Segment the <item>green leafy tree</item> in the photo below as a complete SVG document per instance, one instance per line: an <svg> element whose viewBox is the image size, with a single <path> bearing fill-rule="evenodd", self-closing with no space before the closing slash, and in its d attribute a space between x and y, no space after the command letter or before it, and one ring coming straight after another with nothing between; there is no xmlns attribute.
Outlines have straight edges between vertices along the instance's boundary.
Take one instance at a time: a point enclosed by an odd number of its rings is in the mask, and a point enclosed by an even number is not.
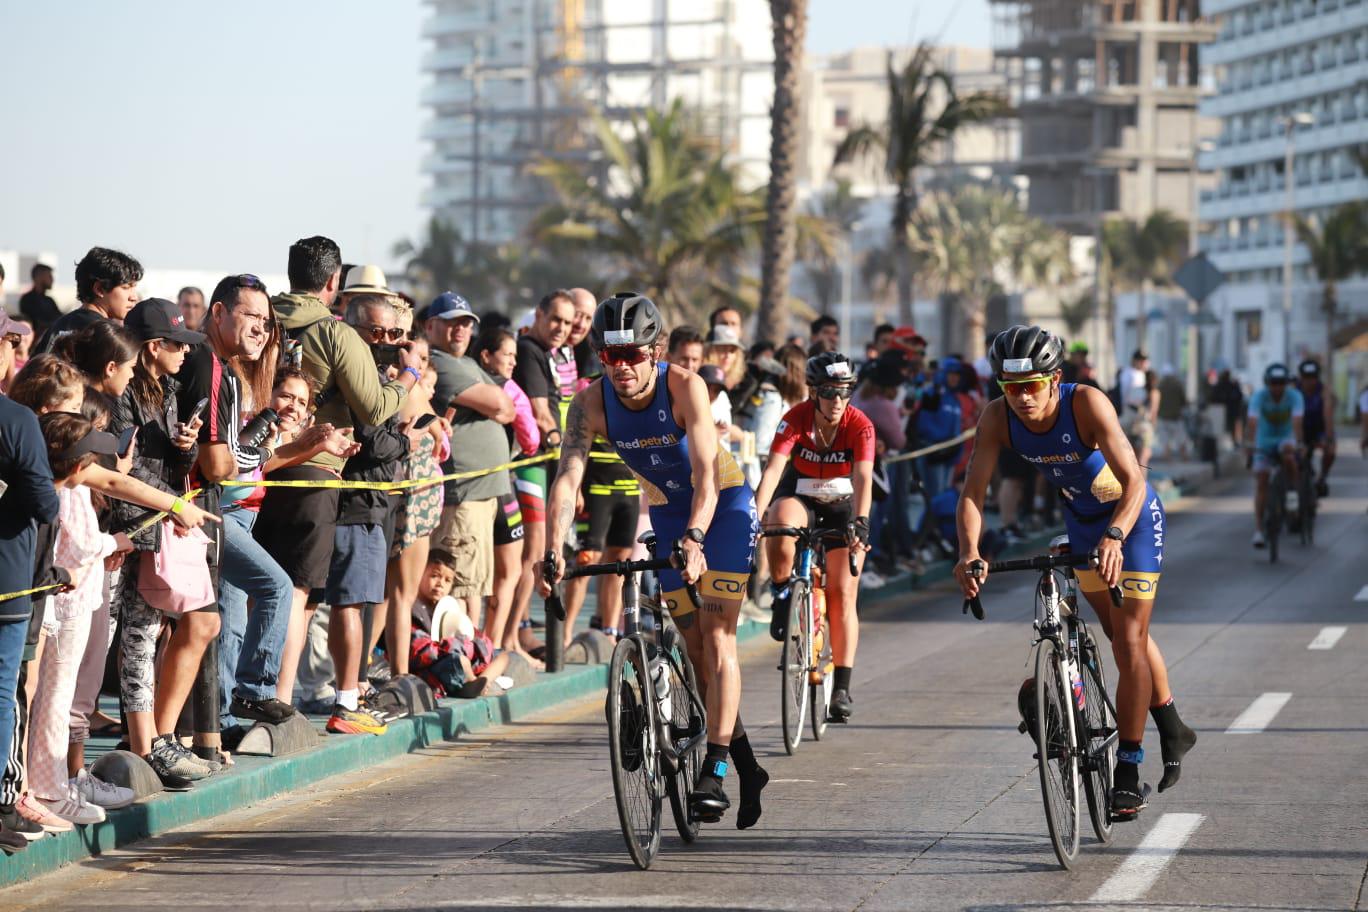
<svg viewBox="0 0 1368 912"><path fill-rule="evenodd" d="M1332 337L1338 310L1338 284L1361 272L1368 271L1368 205L1360 200L1339 205L1322 224L1296 215L1293 222L1298 240L1306 247L1316 274L1322 285L1322 308L1326 322L1326 370L1329 375L1333 357Z"/></svg>
<svg viewBox="0 0 1368 912"><path fill-rule="evenodd" d="M1017 289L1058 288L1072 279L1067 236L1026 214L1015 192L1009 189L975 182L951 190L927 195L913 218L909 233L909 246L921 259L923 275L948 305L958 308L960 319L946 322L963 329L963 337L946 343L952 348L961 348L971 359L983 355L988 301L996 294Z"/></svg>
<svg viewBox="0 0 1368 912"><path fill-rule="evenodd" d="M770 0L774 57L774 94L771 117L770 179L767 190L766 213L761 260L762 278L757 327L757 337L778 343L788 329L788 288L795 250L795 205L800 116L799 94L807 16L806 0Z"/></svg>
<svg viewBox="0 0 1368 912"><path fill-rule="evenodd" d="M392 249L393 256L405 259L404 274L416 285L421 297L430 298L447 290L456 291L470 300L477 309L494 304L500 285L501 266L499 250L491 245L467 242L456 227L433 214L427 225L425 236L415 241L405 239L396 243Z"/></svg>
<svg viewBox="0 0 1368 912"><path fill-rule="evenodd" d="M911 324L913 303L912 279L914 266L908 241L910 224L918 208L917 170L929 161L932 154L962 128L1000 117L1010 111L1007 102L997 94L982 91L958 92L952 75L935 64L935 48L923 41L901 68L896 67L894 55L890 52L887 65L888 113L883 125L861 125L852 129L838 146L835 158L837 165L867 155L881 155L884 173L895 189L891 228L896 259L898 300L901 322Z"/></svg>
<svg viewBox="0 0 1368 912"><path fill-rule="evenodd" d="M1155 287L1171 285L1171 277L1187 256L1188 242L1188 224L1168 210L1159 209L1142 222L1126 219L1112 219L1103 225L1104 264L1110 289L1127 288L1140 293L1137 322L1137 338L1140 348L1146 348L1149 297ZM1114 294L1109 294L1109 311L1114 318Z"/></svg>
<svg viewBox="0 0 1368 912"><path fill-rule="evenodd" d="M834 239L839 236L843 244L834 245L811 238L799 249L804 270L813 287L815 309L820 312L828 312L838 300L844 265L839 259L842 246L850 243L853 230L863 208L863 201L853 194L850 181L842 179L836 182L834 186L809 204L809 213L812 218L825 223Z"/></svg>

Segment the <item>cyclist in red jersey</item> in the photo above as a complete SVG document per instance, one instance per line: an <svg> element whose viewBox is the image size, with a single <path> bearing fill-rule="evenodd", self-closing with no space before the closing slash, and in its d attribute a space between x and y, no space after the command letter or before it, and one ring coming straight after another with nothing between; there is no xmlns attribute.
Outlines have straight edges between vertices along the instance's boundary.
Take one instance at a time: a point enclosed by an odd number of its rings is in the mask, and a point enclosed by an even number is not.
<svg viewBox="0 0 1368 912"><path fill-rule="evenodd" d="M833 720L846 721L853 711L850 684L858 639L857 597L858 579L850 573L847 549L852 549L859 567L869 546L869 511L871 506L875 435L873 424L860 410L849 404L857 380L851 361L839 352L826 352L808 360L805 373L810 399L793 407L780 421L756 496L756 506L766 525L834 529L842 530L838 537L827 538L824 589L831 625L831 643L835 669L830 711ZM766 539L774 596L771 636L782 642L789 610L790 579L795 559L795 541L785 536Z"/></svg>

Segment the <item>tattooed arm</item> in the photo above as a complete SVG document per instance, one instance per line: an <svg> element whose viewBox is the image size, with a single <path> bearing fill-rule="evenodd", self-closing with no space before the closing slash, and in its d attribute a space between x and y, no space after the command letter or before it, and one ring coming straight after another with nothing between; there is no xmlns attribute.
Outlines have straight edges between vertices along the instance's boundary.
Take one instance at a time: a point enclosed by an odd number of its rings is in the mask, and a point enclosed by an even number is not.
<svg viewBox="0 0 1368 912"><path fill-rule="evenodd" d="M569 407L557 474L551 488L547 517L548 525L547 550L560 557L575 514L577 495L581 486L591 441L596 434L604 434L604 425L600 380L575 395ZM548 595L555 580L540 579L539 586L543 596Z"/></svg>

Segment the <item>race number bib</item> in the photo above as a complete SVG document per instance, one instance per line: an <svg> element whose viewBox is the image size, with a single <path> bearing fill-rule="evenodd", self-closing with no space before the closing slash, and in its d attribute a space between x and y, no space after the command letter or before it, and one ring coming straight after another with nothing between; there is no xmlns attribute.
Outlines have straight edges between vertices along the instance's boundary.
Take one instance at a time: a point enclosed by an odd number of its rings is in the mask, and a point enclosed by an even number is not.
<svg viewBox="0 0 1368 912"><path fill-rule="evenodd" d="M832 502L848 498L853 495L853 485L850 478L846 477L825 479L807 478L798 478L796 485L796 494L811 498L820 502Z"/></svg>

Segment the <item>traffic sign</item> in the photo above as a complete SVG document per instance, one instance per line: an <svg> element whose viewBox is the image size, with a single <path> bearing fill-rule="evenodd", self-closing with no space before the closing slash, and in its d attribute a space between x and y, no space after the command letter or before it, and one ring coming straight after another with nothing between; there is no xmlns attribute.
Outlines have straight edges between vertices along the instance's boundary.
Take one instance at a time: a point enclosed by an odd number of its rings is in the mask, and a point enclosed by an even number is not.
<svg viewBox="0 0 1368 912"><path fill-rule="evenodd" d="M1224 281L1224 275L1207 257L1205 253L1199 253L1184 262L1175 272L1173 276L1174 282L1186 291L1191 298L1199 303L1204 302Z"/></svg>

